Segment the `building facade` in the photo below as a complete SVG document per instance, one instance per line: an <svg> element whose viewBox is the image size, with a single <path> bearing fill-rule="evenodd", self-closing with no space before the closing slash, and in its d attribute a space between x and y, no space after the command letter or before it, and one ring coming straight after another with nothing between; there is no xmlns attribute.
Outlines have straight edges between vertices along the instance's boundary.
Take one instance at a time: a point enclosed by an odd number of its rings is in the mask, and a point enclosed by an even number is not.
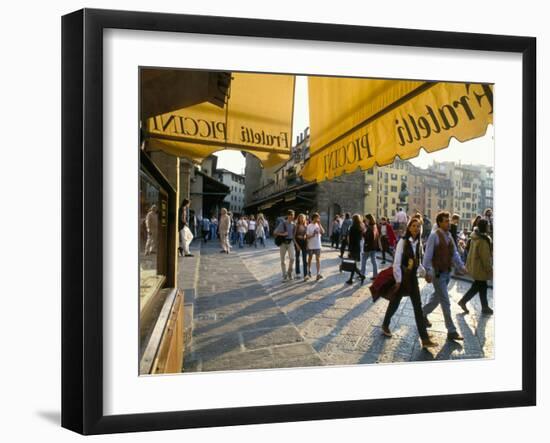
<svg viewBox="0 0 550 443"><path fill-rule="evenodd" d="M245 180L244 176L225 169L216 169L215 174L216 179L225 185L229 188L229 193L224 200L224 207L234 214L239 215L243 213L243 210L245 198Z"/></svg>
<svg viewBox="0 0 550 443"><path fill-rule="evenodd" d="M320 212L322 224L329 228L335 215L347 212L363 214L371 213L378 219L383 216L392 220L400 206L410 215L419 212L434 222L438 212L446 211L460 215L460 229L470 228L471 220L485 209L492 206L492 168L487 166L467 165L451 162L435 162L426 169L416 167L409 161L396 158L392 165L376 166L365 171L358 170L320 183L308 183L301 178L300 172L309 157L309 137L307 131L298 137L289 160L276 168L264 169L256 158L247 154L245 177L245 213L263 212L271 221L285 214L287 209L293 209L298 213Z"/></svg>

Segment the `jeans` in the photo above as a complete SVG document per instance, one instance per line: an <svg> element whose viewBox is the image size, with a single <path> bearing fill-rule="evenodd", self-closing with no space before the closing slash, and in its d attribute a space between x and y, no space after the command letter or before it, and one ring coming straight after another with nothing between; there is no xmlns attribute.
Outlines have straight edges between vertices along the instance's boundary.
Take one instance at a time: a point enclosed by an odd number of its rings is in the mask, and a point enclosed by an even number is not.
<svg viewBox="0 0 550 443"><path fill-rule="evenodd" d="M304 271L304 277L308 274L307 259L307 244L305 240L298 240L297 238L297 242L301 249L301 251L295 250L296 256L296 264L295 271L296 269L296 274L300 274L301 273L300 268L300 254L302 259L302 264Z"/></svg>
<svg viewBox="0 0 550 443"><path fill-rule="evenodd" d="M453 322L451 315L451 308L448 290L448 285L450 281L450 272L439 272L439 277L435 276L433 280L434 291L430 296L427 303L423 308L423 315L426 316L432 312L438 305L441 305L445 322L448 333L452 333L456 332L456 327Z"/></svg>
<svg viewBox="0 0 550 443"><path fill-rule="evenodd" d="M378 272L377 268L376 255L375 257L376 251L372 250L374 251L363 252L361 259L361 274L365 275L366 271L366 263L368 259L369 257L370 259L372 264L373 270L373 278L376 278Z"/></svg>
<svg viewBox="0 0 550 443"><path fill-rule="evenodd" d="M281 268L283 277L292 275L293 263L294 265L295 251L293 242L288 242L284 241L280 246L280 254ZM285 264L285 257L288 253L289 259L288 270Z"/></svg>
<svg viewBox="0 0 550 443"><path fill-rule="evenodd" d="M475 280L472 284L468 291L464 295L461 300L466 303L469 301L479 292L480 301L483 309L489 308L487 297L487 281L481 280Z"/></svg>
<svg viewBox="0 0 550 443"><path fill-rule="evenodd" d="M245 234L242 232L238 232L239 249L244 247L244 238Z"/></svg>
<svg viewBox="0 0 550 443"><path fill-rule="evenodd" d="M216 239L217 229L217 225L211 224L210 229L210 240L212 240Z"/></svg>

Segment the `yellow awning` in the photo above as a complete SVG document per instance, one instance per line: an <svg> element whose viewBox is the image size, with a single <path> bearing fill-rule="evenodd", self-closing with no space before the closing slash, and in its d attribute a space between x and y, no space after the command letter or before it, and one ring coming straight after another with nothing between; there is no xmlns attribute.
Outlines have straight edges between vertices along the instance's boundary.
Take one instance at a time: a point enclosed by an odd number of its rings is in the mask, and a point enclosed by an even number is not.
<svg viewBox="0 0 550 443"><path fill-rule="evenodd" d="M358 168L365 170L377 164L381 166L392 163L397 155L402 159L409 159L418 155L420 148L433 152L447 147L452 136L461 142L484 135L488 124L493 123L493 86L486 84L427 82L316 77L309 77L310 141L310 158L305 165L301 175L307 180L321 181L354 171Z"/></svg>
<svg viewBox="0 0 550 443"><path fill-rule="evenodd" d="M230 85L229 97L226 104L223 108L208 102L198 104L156 116L147 120L146 127L147 144L150 149L160 149L177 156L184 157L200 162L211 154L222 149L234 149L249 152L257 156L266 167L281 163L289 158L292 141L292 127L295 77L291 75L284 75L233 73Z"/></svg>

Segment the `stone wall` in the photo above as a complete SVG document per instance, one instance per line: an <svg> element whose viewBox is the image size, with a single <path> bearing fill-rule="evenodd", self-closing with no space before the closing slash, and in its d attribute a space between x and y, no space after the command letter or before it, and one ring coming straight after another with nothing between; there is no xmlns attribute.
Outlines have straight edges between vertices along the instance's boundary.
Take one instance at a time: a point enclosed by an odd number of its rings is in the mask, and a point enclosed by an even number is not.
<svg viewBox="0 0 550 443"><path fill-rule="evenodd" d="M344 213L346 212L363 214L364 210L365 184L364 171L358 170L350 174L345 174L332 180L327 180L318 184L317 191L317 210L321 215L321 220L326 229L330 227L330 222L338 212Z"/></svg>

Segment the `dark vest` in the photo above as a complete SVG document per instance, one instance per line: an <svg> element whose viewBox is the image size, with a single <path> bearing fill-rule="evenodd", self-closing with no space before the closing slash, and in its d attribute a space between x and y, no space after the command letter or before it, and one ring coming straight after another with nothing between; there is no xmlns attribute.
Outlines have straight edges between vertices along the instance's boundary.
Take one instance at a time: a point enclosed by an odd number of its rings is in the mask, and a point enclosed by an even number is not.
<svg viewBox="0 0 550 443"><path fill-rule="evenodd" d="M436 272L450 272L452 264L452 260L454 252L454 243L452 240L447 243L447 239L439 228L436 232L439 241L437 246L435 247L433 256L432 265Z"/></svg>
<svg viewBox="0 0 550 443"><path fill-rule="evenodd" d="M403 250L401 265L402 277L401 292L404 296L410 294L413 286L413 279L416 279L417 270L422 260L422 248L419 240L414 251L410 241L406 238Z"/></svg>

